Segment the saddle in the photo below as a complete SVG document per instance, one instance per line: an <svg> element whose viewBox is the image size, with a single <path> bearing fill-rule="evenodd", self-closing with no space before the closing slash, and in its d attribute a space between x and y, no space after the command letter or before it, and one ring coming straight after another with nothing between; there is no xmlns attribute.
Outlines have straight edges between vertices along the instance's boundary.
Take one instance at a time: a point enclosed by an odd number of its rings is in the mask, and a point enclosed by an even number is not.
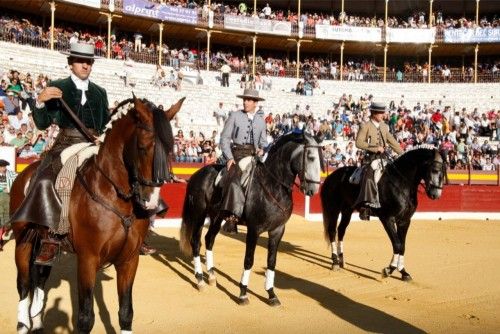
<svg viewBox="0 0 500 334"><path fill-rule="evenodd" d="M52 232L63 235L69 232L69 207L72 189L73 187L77 169L79 167L87 160L98 152L99 146L97 146L92 143L80 143L70 146L61 152L61 161L63 165L56 179L55 186L56 191L61 200L61 212L60 219L57 230Z"/></svg>
<svg viewBox="0 0 500 334"><path fill-rule="evenodd" d="M252 156L248 156L238 161L238 165L242 173L240 180L240 182L245 192L247 187L253 170L256 164L256 159ZM221 181L227 172L227 168L222 168L219 172L214 182L215 187L221 186Z"/></svg>

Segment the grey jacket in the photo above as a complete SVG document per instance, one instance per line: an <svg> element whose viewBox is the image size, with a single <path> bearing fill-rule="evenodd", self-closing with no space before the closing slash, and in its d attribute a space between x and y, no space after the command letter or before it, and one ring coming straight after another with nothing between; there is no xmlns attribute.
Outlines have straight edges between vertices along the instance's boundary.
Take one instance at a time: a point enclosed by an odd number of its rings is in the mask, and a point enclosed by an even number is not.
<svg viewBox="0 0 500 334"><path fill-rule="evenodd" d="M239 110L230 113L228 118L225 123L224 128L221 134L220 147L226 159L233 159L233 155L231 151L231 144L237 144L242 145L250 143L250 134L253 130L254 145L256 149L263 148L267 145L266 134L266 126L264 118L264 111L257 111L252 122L243 110Z"/></svg>

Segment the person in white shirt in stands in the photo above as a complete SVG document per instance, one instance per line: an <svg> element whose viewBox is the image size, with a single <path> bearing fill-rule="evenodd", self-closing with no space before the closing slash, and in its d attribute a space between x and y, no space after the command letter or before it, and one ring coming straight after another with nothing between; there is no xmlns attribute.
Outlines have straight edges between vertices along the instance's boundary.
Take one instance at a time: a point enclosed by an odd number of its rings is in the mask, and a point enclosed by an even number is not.
<svg viewBox="0 0 500 334"><path fill-rule="evenodd" d="M262 10L265 19L270 19L271 14L272 12L271 8L267 2L266 5Z"/></svg>
<svg viewBox="0 0 500 334"><path fill-rule="evenodd" d="M487 171L495 171L496 169L495 163L494 165L492 162L490 156L486 156L485 162L482 165L482 170Z"/></svg>

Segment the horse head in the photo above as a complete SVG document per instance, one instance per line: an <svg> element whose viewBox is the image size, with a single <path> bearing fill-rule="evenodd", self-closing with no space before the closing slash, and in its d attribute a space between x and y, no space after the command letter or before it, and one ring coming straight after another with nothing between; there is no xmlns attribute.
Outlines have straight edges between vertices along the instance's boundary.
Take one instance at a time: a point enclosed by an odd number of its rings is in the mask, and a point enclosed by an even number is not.
<svg viewBox="0 0 500 334"><path fill-rule="evenodd" d="M442 193L443 185L446 175L446 166L441 155L438 150L434 149L431 159L429 159L425 165L425 173L423 178L425 185L425 190L428 197L434 200L440 198Z"/></svg>
<svg viewBox="0 0 500 334"><path fill-rule="evenodd" d="M134 98L126 101L133 103L133 107L127 111L128 122L120 128L121 132L117 137L123 137L123 161L128 175L128 179L134 199L143 209L149 210L154 208L158 205L160 186L171 177L168 157L173 150L173 135L170 121L180 109L184 99L180 100L165 111L145 99Z"/></svg>
<svg viewBox="0 0 500 334"><path fill-rule="evenodd" d="M319 190L321 179L321 171L324 171L324 167L322 155L322 146L320 145L321 139L313 137L303 132L299 137L298 145L297 147L292 155L292 170L298 175L300 182L300 191L306 195L311 196L317 193Z"/></svg>
<svg viewBox="0 0 500 334"><path fill-rule="evenodd" d="M442 191L444 182L446 175L446 166L438 150L433 145L421 145L416 148L407 152L398 158L395 162L397 166L396 170L398 174L408 181L412 180L417 187L423 180L424 182L425 191L428 197L434 200L440 198Z"/></svg>

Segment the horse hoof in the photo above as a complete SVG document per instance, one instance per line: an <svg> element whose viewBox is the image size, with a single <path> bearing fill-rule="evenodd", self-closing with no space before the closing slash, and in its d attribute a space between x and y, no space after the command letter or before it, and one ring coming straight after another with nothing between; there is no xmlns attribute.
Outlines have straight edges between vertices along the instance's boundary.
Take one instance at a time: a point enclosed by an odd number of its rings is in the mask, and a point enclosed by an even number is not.
<svg viewBox="0 0 500 334"><path fill-rule="evenodd" d="M238 300L238 304L241 306L244 306L249 304L249 300L247 296L240 296Z"/></svg>
<svg viewBox="0 0 500 334"><path fill-rule="evenodd" d="M340 271L340 265L338 264L333 264L331 269L334 271Z"/></svg>
<svg viewBox="0 0 500 334"><path fill-rule="evenodd" d="M215 275L214 277L210 277L209 275L208 281L208 285L212 286L216 286L217 285L217 281Z"/></svg>
<svg viewBox="0 0 500 334"><path fill-rule="evenodd" d="M411 276L408 274L404 274L406 275L402 275L402 280L406 282L409 282L413 280Z"/></svg>
<svg viewBox="0 0 500 334"><path fill-rule="evenodd" d="M197 287L198 291L202 292L203 291L204 291L207 285L206 284L204 281L199 282L197 283Z"/></svg>
<svg viewBox="0 0 500 334"><path fill-rule="evenodd" d="M403 281L408 282L412 281L412 278L410 274L403 270L402 272L401 270L402 279Z"/></svg>
<svg viewBox="0 0 500 334"><path fill-rule="evenodd" d="M213 268L212 267L209 271L208 269L208 284L211 286L215 286L217 284L216 280L216 276L215 272Z"/></svg>
<svg viewBox="0 0 500 334"><path fill-rule="evenodd" d="M278 298L276 297L272 298L271 297L268 301L268 305L273 306L271 307L276 307L281 305L281 304Z"/></svg>
<svg viewBox="0 0 500 334"><path fill-rule="evenodd" d="M382 277L385 278L389 277L391 274L390 268L387 267L383 269L382 272Z"/></svg>

